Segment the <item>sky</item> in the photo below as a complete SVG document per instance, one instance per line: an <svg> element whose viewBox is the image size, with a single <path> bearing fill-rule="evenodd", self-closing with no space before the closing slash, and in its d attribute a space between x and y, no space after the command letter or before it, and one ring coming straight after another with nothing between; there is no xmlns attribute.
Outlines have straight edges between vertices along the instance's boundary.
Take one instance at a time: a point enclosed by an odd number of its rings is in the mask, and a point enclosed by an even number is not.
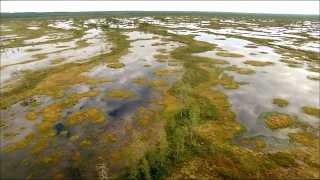
<svg viewBox="0 0 320 180"><path fill-rule="evenodd" d="M318 0L308 1L7 1L1 0L1 12L59 12L93 11L140 11L201 11L224 12L237 12L260 13L291 14L319 14L319 8L320 4Z"/></svg>

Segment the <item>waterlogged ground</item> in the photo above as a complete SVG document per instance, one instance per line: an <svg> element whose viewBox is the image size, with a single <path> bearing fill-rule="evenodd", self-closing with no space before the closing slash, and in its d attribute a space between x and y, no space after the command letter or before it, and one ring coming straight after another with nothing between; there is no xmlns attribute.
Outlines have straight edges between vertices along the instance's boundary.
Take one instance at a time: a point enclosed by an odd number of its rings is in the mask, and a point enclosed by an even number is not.
<svg viewBox="0 0 320 180"><path fill-rule="evenodd" d="M130 17L83 18L5 19L1 24L1 169L1 179L74 179L103 178L102 171L108 171L107 176L113 178L141 179L186 178L241 178L319 178L319 79L320 65L319 52L319 20L292 20L253 18L228 18L210 16ZM101 162L106 168L101 170Z"/></svg>

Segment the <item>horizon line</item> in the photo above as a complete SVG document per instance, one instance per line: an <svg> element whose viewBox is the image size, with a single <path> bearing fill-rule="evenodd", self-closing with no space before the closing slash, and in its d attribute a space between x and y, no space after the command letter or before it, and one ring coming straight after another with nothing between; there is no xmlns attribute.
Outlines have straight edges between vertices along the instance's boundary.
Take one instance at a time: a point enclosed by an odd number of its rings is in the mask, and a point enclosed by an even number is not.
<svg viewBox="0 0 320 180"><path fill-rule="evenodd" d="M262 12L264 13L256 12L240 12L222 11L204 11L190 10L186 11L180 10L113 10L111 11L52 11L34 12L0 12L0 14L7 13L68 13L85 12L195 12L212 13L240 13L257 14L262 14L279 15L309 15L320 16L320 14L305 14L283 13L274 13Z"/></svg>

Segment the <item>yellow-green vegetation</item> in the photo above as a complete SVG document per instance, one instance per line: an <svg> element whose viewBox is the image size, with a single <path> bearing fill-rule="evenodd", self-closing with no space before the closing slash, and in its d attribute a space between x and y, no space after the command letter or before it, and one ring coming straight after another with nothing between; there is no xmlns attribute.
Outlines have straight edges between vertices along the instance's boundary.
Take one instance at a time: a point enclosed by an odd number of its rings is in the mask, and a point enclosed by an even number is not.
<svg viewBox="0 0 320 180"><path fill-rule="evenodd" d="M151 65L150 64L147 64L143 65L143 67L151 67Z"/></svg>
<svg viewBox="0 0 320 180"><path fill-rule="evenodd" d="M116 69L124 67L126 65L123 63L110 63L112 64L107 64L108 69L109 68L113 68Z"/></svg>
<svg viewBox="0 0 320 180"><path fill-rule="evenodd" d="M255 71L251 69L240 69L236 72L239 74L251 75L251 74L255 73Z"/></svg>
<svg viewBox="0 0 320 180"><path fill-rule="evenodd" d="M44 150L48 145L49 145L50 141L46 139L41 139L33 148L30 152L30 154L37 154Z"/></svg>
<svg viewBox="0 0 320 180"><path fill-rule="evenodd" d="M66 58L59 58L52 60L51 63L54 64L58 64L66 60L64 59Z"/></svg>
<svg viewBox="0 0 320 180"><path fill-rule="evenodd" d="M138 121L140 125L145 126L147 126L152 119L155 118L156 114L155 111L152 110L154 109L150 109L140 108L138 115L138 119L139 119Z"/></svg>
<svg viewBox="0 0 320 180"><path fill-rule="evenodd" d="M240 86L238 86L238 82L234 81L234 77L233 76L229 76L227 73L223 73L222 77L219 80L219 82L224 88L229 89L236 89Z"/></svg>
<svg viewBox="0 0 320 180"><path fill-rule="evenodd" d="M6 153L7 153L17 150L22 149L30 143L33 139L34 137L35 139L35 134L30 134L28 135L22 140L16 143L5 148L3 152Z"/></svg>
<svg viewBox="0 0 320 180"><path fill-rule="evenodd" d="M302 64L288 64L289 67L294 68L300 68L304 65Z"/></svg>
<svg viewBox="0 0 320 180"><path fill-rule="evenodd" d="M160 43L158 42L154 43L150 46L157 46L169 44L165 42Z"/></svg>
<svg viewBox="0 0 320 180"><path fill-rule="evenodd" d="M12 48L28 46L35 45L46 44L62 42L69 42L77 38L81 38L84 34L85 29L81 30L76 30L72 32L69 30L58 28L48 26L48 21L44 20L37 20L37 21L42 24L37 25L39 28L35 30L30 29L26 28L29 26L30 20L20 20L16 21L17 19L13 20L15 21L6 21L6 24L10 23L9 24L11 31L2 31L2 35L7 35L14 34L18 36L20 38L15 38L7 44L3 44L4 49L5 48ZM54 33L58 33L69 34L69 36L65 38L54 38L50 40L39 42L25 43L25 40L29 40L39 38L43 36L48 35L49 32L49 34ZM16 24L11 24L14 23Z"/></svg>
<svg viewBox="0 0 320 180"><path fill-rule="evenodd" d="M256 139L254 142L257 148L258 148L262 149L266 147L266 145L264 144L265 143L260 140Z"/></svg>
<svg viewBox="0 0 320 180"><path fill-rule="evenodd" d="M6 121L4 120L0 120L0 126L1 128L5 126L6 125Z"/></svg>
<svg viewBox="0 0 320 180"><path fill-rule="evenodd" d="M133 125L126 125L125 127L126 131L131 131L133 129L132 126Z"/></svg>
<svg viewBox="0 0 320 180"><path fill-rule="evenodd" d="M217 52L216 55L224 57L239 58L246 57L243 55L234 53L224 52Z"/></svg>
<svg viewBox="0 0 320 180"><path fill-rule="evenodd" d="M168 82L163 80L151 80L148 84L152 86L168 86Z"/></svg>
<svg viewBox="0 0 320 180"><path fill-rule="evenodd" d="M13 137L21 133L9 132L8 132L3 134L3 138Z"/></svg>
<svg viewBox="0 0 320 180"><path fill-rule="evenodd" d="M165 69L157 69L153 71L153 74L160 76L166 76L170 75L175 72L175 70Z"/></svg>
<svg viewBox="0 0 320 180"><path fill-rule="evenodd" d="M35 48L31 49L26 49L25 52L33 52L43 50L40 48Z"/></svg>
<svg viewBox="0 0 320 180"><path fill-rule="evenodd" d="M84 93L80 94L76 93L72 93L68 95L68 98L72 100L76 100L80 99L84 97L93 97L98 95L101 91L102 90L95 90L91 91L88 91Z"/></svg>
<svg viewBox="0 0 320 180"><path fill-rule="evenodd" d="M89 70L103 61L108 62L115 62L122 56L129 53L130 42L126 40L127 36L123 35L119 32L114 31L106 33L110 37L114 37L109 41L115 43L114 49L111 53L103 54L91 58L85 62L80 64L76 63L70 63L58 66L50 67L43 69L29 72L23 75L23 77L13 84L10 84L10 86L4 86L5 89L9 89L5 92L1 92L1 109L6 108L24 99L32 96L37 94L41 94L50 95L55 93L53 92L69 89L71 85L83 83L88 84L92 84L110 82L113 80L103 78L99 79L93 79L79 74ZM26 86L26 79L28 82L28 86Z"/></svg>
<svg viewBox="0 0 320 180"><path fill-rule="evenodd" d="M237 71L240 69L235 65L231 65L233 66L229 66L225 68L226 70L233 71Z"/></svg>
<svg viewBox="0 0 320 180"><path fill-rule="evenodd" d="M259 48L257 46L253 45L247 45L243 47L247 48Z"/></svg>
<svg viewBox="0 0 320 180"><path fill-rule="evenodd" d="M74 127L59 129L57 122L63 118L63 110L74 106L82 98L96 96L99 92L89 92L82 94L71 93L63 100L58 100L39 111L39 115L43 115L43 122L37 126L40 132L36 137L40 140L29 137L5 148L8 152L31 145L31 149L36 155L36 160L31 156L26 157L22 162L14 163L30 167L32 172L26 179L52 178L57 179L98 178L97 173L89 167L95 167L98 162L107 163L112 173L110 179L191 179L319 179L319 152L316 146L310 144L319 136L311 136L305 132L314 129L309 126L305 127L293 120L292 124L294 128L301 128L302 132L289 134L291 140L296 141L300 140L299 145L291 144L289 149L281 151L275 148L270 152L261 150L270 142L264 139L253 139L249 137L242 140L245 144L256 145L253 151L239 146L235 142L235 136L245 131L245 127L236 120L236 115L230 111L231 105L228 101L228 96L219 91L211 89L213 85L221 84L226 88L236 88L244 82L236 82L233 77L224 73L225 68L218 66L207 58L194 56L194 54L215 50L216 45L201 41L196 41L193 35L182 36L169 33L166 27L153 26L148 23L139 23L138 30L157 35L168 41L178 42L183 45L173 49L169 56L180 61L183 68L182 78L174 82L170 87L159 90L164 97L156 103L163 106L157 110L149 108L147 104L131 117L132 122L125 118L125 113L118 124L120 129L115 129L110 126L112 132L104 131L106 127L96 129L86 125L83 119L90 116L82 110L71 115L75 118L74 123L83 122L80 131L85 130L85 134L81 133L81 141L77 141L79 136L67 137L79 131L73 131ZM6 93L1 93L1 106L6 108L24 99L37 94L55 97L76 84L87 84L89 88L97 83L110 82L106 79L98 80L79 75L104 62L111 63L117 63L119 58L129 52L130 42L122 33L133 31L129 29L113 28L105 32L108 38L114 45L111 53L101 55L91 58L84 62L61 64L30 73L22 76L20 81L10 87ZM210 21L209 28L221 29L229 26L246 28L247 25L235 23L220 23L209 16L200 16L193 18L186 16L180 19L172 16L170 21L177 23L182 22L197 23L201 20ZM59 144L52 143L49 138L56 139L69 139L75 151L68 153L63 157L65 148ZM84 29L78 34L83 34L85 30L98 26L103 27L104 24L88 24L89 28L83 26L76 15L73 19L75 25ZM288 22L275 19L274 22L266 22L254 21L262 26L282 26ZM246 37L242 39L249 39L256 44L267 45L273 41L261 38ZM62 156L64 162L75 163L72 167L64 168L59 163ZM154 80L147 83L157 85L162 84L161 80ZM163 22L167 22L166 17L153 17ZM105 15L106 21L119 20ZM52 148L58 147L58 153L52 152ZM227 38L242 36L229 34ZM231 67L235 72L243 69ZM278 116L282 113L275 113L268 116ZM24 84L29 80L29 88ZM5 122L0 126L7 127ZM20 42L12 42L11 46ZM151 124L156 119L157 123ZM43 149L49 149L49 153ZM280 125L286 124L281 121ZM21 25L15 22L13 24Z"/></svg>
<svg viewBox="0 0 320 180"><path fill-rule="evenodd" d="M285 63L287 63L288 66L294 68L300 68L304 65L300 62L289 60L283 59L285 60L278 60Z"/></svg>
<svg viewBox="0 0 320 180"><path fill-rule="evenodd" d="M162 54L158 54L154 56L153 57L159 62L166 62L169 57L170 56Z"/></svg>
<svg viewBox="0 0 320 180"><path fill-rule="evenodd" d="M1 70L7 67L19 64L26 64L37 61L42 60L46 58L48 58L48 56L46 56L50 53L41 53L43 54L38 54L32 55L32 58L34 58L30 60L26 60L21 62L11 64L3 65L5 66L0 66L0 70Z"/></svg>
<svg viewBox="0 0 320 180"><path fill-rule="evenodd" d="M309 107L306 106L302 107L303 112L309 115L314 116L319 118L320 116L320 109L315 107Z"/></svg>
<svg viewBox="0 0 320 180"><path fill-rule="evenodd" d="M91 138L87 138L87 139L83 141L78 145L81 147L87 146L91 146L92 145L91 140Z"/></svg>
<svg viewBox="0 0 320 180"><path fill-rule="evenodd" d="M75 125L81 123L86 120L89 119L90 119L92 123L103 123L106 121L106 117L98 110L94 108L88 108L90 109L82 110L80 111L70 115L67 117L66 126L70 126Z"/></svg>
<svg viewBox="0 0 320 180"><path fill-rule="evenodd" d="M267 122L266 122L269 128L274 129L284 128L288 127L292 125L292 118L287 114L281 113L276 114L270 115L266 117Z"/></svg>
<svg viewBox="0 0 320 180"><path fill-rule="evenodd" d="M127 92L120 89L114 89L116 90L111 90L110 93L109 91L107 96L110 98L128 98L132 96L132 92L129 91Z"/></svg>
<svg viewBox="0 0 320 180"><path fill-rule="evenodd" d="M273 100L273 104L275 104L279 106L280 107L285 107L289 105L289 102L285 100L277 98L276 98L274 99Z"/></svg>
<svg viewBox="0 0 320 180"><path fill-rule="evenodd" d="M34 120L38 119L38 112L34 112L30 113L25 115L27 116L25 116L27 120Z"/></svg>
<svg viewBox="0 0 320 180"><path fill-rule="evenodd" d="M249 83L251 82L241 81L239 82L238 83L238 84L243 85L251 84Z"/></svg>
<svg viewBox="0 0 320 180"><path fill-rule="evenodd" d="M250 61L245 61L244 64L246 64L254 66L260 66L261 67L273 65L275 63L271 62L258 61L248 60Z"/></svg>
<svg viewBox="0 0 320 180"><path fill-rule="evenodd" d="M101 139L102 141L113 142L117 141L117 136L114 134L107 133L103 135L102 134Z"/></svg>
<svg viewBox="0 0 320 180"><path fill-rule="evenodd" d="M231 64L227 61L218 59L212 59L212 61L211 59L212 63L217 64Z"/></svg>
<svg viewBox="0 0 320 180"><path fill-rule="evenodd" d="M92 43L85 42L87 41L85 40L80 40L82 41L77 41L76 44L78 48L82 48L90 46Z"/></svg>
<svg viewBox="0 0 320 180"><path fill-rule="evenodd" d="M57 170L53 178L53 180L61 180L65 179L65 175L62 173L58 171L60 170Z"/></svg>
<svg viewBox="0 0 320 180"><path fill-rule="evenodd" d="M61 131L59 134L60 136L65 137L68 135L68 131L66 129L65 131Z"/></svg>
<svg viewBox="0 0 320 180"><path fill-rule="evenodd" d="M80 136L72 136L68 139L73 142L77 140L79 137Z"/></svg>
<svg viewBox="0 0 320 180"><path fill-rule="evenodd" d="M178 66L180 64L173 62L168 62L168 65L171 66Z"/></svg>
<svg viewBox="0 0 320 180"><path fill-rule="evenodd" d="M63 156L63 154L61 153L52 152L50 156L39 157L37 160L37 164L46 164L51 163L55 165L57 165L60 161Z"/></svg>
<svg viewBox="0 0 320 180"><path fill-rule="evenodd" d="M26 98L37 94L54 95L60 91L65 89L69 89L71 85L82 83L91 84L107 82L112 82L112 80L103 78L99 79L93 79L85 76L79 75L85 70L89 70L92 65L86 66L82 64L75 66L71 66L71 64L67 64L69 65L53 67L47 69L43 69L40 71L29 72L25 74L23 78L10 87L11 91L1 94L1 108L5 108ZM26 78L28 82L28 86L25 86Z"/></svg>
<svg viewBox="0 0 320 180"><path fill-rule="evenodd" d="M170 57L168 55L162 54L159 54L152 56L157 59L167 59Z"/></svg>
<svg viewBox="0 0 320 180"><path fill-rule="evenodd" d="M39 102L35 101L36 102L32 102L31 105L32 107L36 107L42 104L43 103Z"/></svg>
<svg viewBox="0 0 320 180"><path fill-rule="evenodd" d="M295 61L284 59L278 60L281 62L287 63L289 64L294 63L295 63Z"/></svg>
<svg viewBox="0 0 320 180"><path fill-rule="evenodd" d="M169 144L170 153L166 156L162 160L171 164L177 163L178 168L168 172L168 179L190 178L197 179L203 178L224 179L259 178L264 177L282 178L282 174L277 173L281 172L283 167L293 167L294 161L291 154L287 153L257 153L230 143L225 142L225 140L231 140L238 133L244 131L244 127L240 124L234 121L235 115L229 111L230 104L227 101L227 96L217 91L210 90L211 86L220 82L219 76L222 71L221 68L216 67L196 61L197 58L191 61L193 51L192 42L186 42L187 47L178 48L171 53L178 56L174 58L179 58L185 63L186 71L181 81L174 83L168 94L165 94L166 99L173 95L173 102L178 102L178 108L172 111L172 115L168 114L164 117L171 117L168 121L166 127L166 140ZM165 169L157 165L161 158L155 158L162 152L161 148L154 148L147 153L146 158L152 170L151 177L166 177ZM191 134L182 132L188 132L189 127L194 127L196 130L191 129ZM167 103L166 109L172 108L173 104ZM198 119L199 126L195 125L194 117ZM126 177L131 177L133 171L129 171ZM188 40L184 35L180 42ZM143 166L132 169L136 170L141 170ZM258 165L253 168L252 164ZM193 71L197 73L189 73ZM260 147L263 147L260 142Z"/></svg>
<svg viewBox="0 0 320 180"><path fill-rule="evenodd" d="M133 80L134 83L145 84L146 84L147 80L147 78L145 77L139 77L141 78L137 78Z"/></svg>
<svg viewBox="0 0 320 180"><path fill-rule="evenodd" d="M311 68L308 68L308 71L314 72L318 72L319 73L320 72L320 68L313 67L309 67Z"/></svg>
<svg viewBox="0 0 320 180"><path fill-rule="evenodd" d="M41 111L43 119L43 122L38 125L38 129L42 132L46 131L51 128L56 124L52 123L55 122L63 118L63 114L62 112L64 109L69 108L77 104L78 100L79 100L84 97L93 97L100 93L100 90L96 90L87 92L81 94L73 93L68 96L68 99L56 102L51 104L46 107Z"/></svg>
<svg viewBox="0 0 320 180"><path fill-rule="evenodd" d="M241 141L242 144L249 144L250 142L251 141L247 138L243 138Z"/></svg>
<svg viewBox="0 0 320 180"><path fill-rule="evenodd" d="M66 48L70 46L68 46L56 46L56 48Z"/></svg>
<svg viewBox="0 0 320 180"><path fill-rule="evenodd" d="M318 81L320 81L320 76L308 75L307 74L307 78L311 80Z"/></svg>
<svg viewBox="0 0 320 180"><path fill-rule="evenodd" d="M72 158L75 162L76 161L80 160L81 156L81 153L80 152L76 152L73 156Z"/></svg>
<svg viewBox="0 0 320 180"><path fill-rule="evenodd" d="M162 53L166 53L168 51L165 49L158 49L155 51Z"/></svg>
<svg viewBox="0 0 320 180"><path fill-rule="evenodd" d="M251 69L245 69L239 68L235 65L231 65L233 66L229 66L225 68L223 68L229 71L235 71L239 74L248 75L255 73L255 71Z"/></svg>
<svg viewBox="0 0 320 180"><path fill-rule="evenodd" d="M63 97L64 97L65 94L64 93L59 91L60 92L56 92L51 95L53 99L59 99Z"/></svg>
<svg viewBox="0 0 320 180"><path fill-rule="evenodd" d="M317 148L319 148L319 136L317 136L311 133L305 132L301 133L291 133L288 135L292 141L295 141L303 145L312 147Z"/></svg>

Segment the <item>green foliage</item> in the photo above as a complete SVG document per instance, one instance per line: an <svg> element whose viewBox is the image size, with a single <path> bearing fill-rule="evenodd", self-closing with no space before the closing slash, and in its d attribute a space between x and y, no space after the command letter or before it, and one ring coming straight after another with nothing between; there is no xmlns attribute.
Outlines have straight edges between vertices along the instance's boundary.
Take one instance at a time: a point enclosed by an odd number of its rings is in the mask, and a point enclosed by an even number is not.
<svg viewBox="0 0 320 180"><path fill-rule="evenodd" d="M150 25L150 24L146 22L141 22L143 23L139 23L138 29L141 31L147 31L147 30Z"/></svg>
<svg viewBox="0 0 320 180"><path fill-rule="evenodd" d="M207 97L200 95L196 93L194 93L194 96L195 100L199 106L200 108L200 116L202 121L211 120L217 120L218 116L218 110L214 105L210 103L210 101Z"/></svg>
<svg viewBox="0 0 320 180"><path fill-rule="evenodd" d="M268 154L269 158L277 164L285 168L288 168L294 165L295 164L295 160L293 156L287 153L283 152L278 152L276 153L272 153Z"/></svg>
<svg viewBox="0 0 320 180"><path fill-rule="evenodd" d="M200 83L209 81L209 72L198 67L197 63L206 61L205 58L193 56L192 53L204 52L213 49L214 45L203 43L194 42L193 36L178 36L172 35L172 39L187 44L187 46L175 49L170 55L174 58L183 61L186 68L183 78L175 83L169 90L169 93L176 97L181 105L181 109L177 112L168 120L165 128L166 132L166 140L161 140L160 145L149 150L146 154L146 158L142 158L139 168L141 173L140 175L134 174L134 176L143 179L163 179L170 174L172 169L180 165L188 160L188 158L194 155L205 156L212 153L215 153L215 144L210 140L197 135L195 129L199 123L202 123L209 120L216 120L218 116L218 109L212 104L208 98L193 91L192 87L196 87ZM125 177L127 178L132 177L132 174L137 171L134 169ZM141 28L145 27L140 24ZM150 171L147 170L149 166Z"/></svg>
<svg viewBox="0 0 320 180"><path fill-rule="evenodd" d="M151 179L150 170L149 164L147 160L145 159L147 158L143 158L141 165L141 171L144 178L144 179L148 180Z"/></svg>

